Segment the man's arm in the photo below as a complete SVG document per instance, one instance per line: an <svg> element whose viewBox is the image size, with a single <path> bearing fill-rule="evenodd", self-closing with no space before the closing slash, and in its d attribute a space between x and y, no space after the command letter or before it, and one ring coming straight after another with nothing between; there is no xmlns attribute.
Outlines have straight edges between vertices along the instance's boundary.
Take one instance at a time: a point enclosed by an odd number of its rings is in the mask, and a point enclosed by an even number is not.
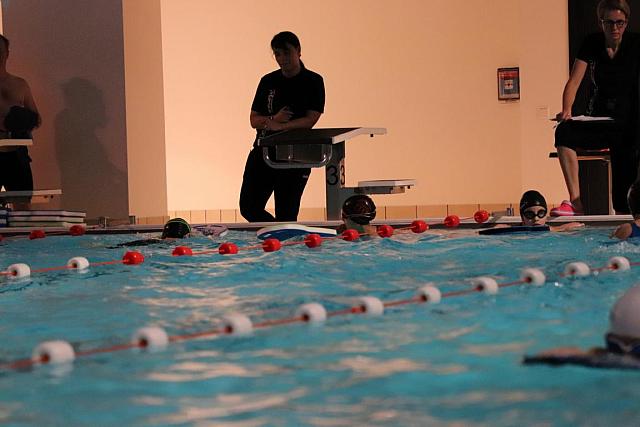
<svg viewBox="0 0 640 427"><path fill-rule="evenodd" d="M38 123L36 127L39 127L41 123L41 118L37 107L30 88L27 82L23 79L24 85L24 89L23 106L28 109L38 114Z"/></svg>
<svg viewBox="0 0 640 427"><path fill-rule="evenodd" d="M316 124L320 117L322 113L315 111L311 110L307 110L306 115L303 117L282 123L277 121L267 120L264 129L275 131L289 130L294 129L310 129Z"/></svg>

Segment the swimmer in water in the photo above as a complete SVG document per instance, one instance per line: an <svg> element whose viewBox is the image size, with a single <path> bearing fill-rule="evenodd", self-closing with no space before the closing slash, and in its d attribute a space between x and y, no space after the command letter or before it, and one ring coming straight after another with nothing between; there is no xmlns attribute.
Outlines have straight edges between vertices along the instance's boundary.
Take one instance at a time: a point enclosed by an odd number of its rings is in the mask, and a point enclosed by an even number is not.
<svg viewBox="0 0 640 427"><path fill-rule="evenodd" d="M155 238L143 239L122 243L110 248L137 246L145 246L162 243L169 243L179 239L187 238L197 235L203 235L209 237L213 237L224 236L227 232L227 228L223 226L208 226L194 230L187 221L181 218L174 218L165 223L164 227L160 238Z"/></svg>
<svg viewBox="0 0 640 427"><path fill-rule="evenodd" d="M534 356L525 356L524 364L542 364L555 365L572 364L591 367L605 368L640 369L640 285L636 285L625 292L616 302L610 312L610 327L605 336L605 347L598 347L585 350L575 347L561 347L545 351Z"/></svg>
<svg viewBox="0 0 640 427"><path fill-rule="evenodd" d="M640 237L640 181L636 181L630 187L627 194L627 201L629 209L633 218L633 222L622 224L616 228L611 237L623 240Z"/></svg>
<svg viewBox="0 0 640 427"><path fill-rule="evenodd" d="M521 197L519 205L521 225L511 226L504 224L500 224L493 228L478 231L480 235L502 234L513 231L521 231L526 232L543 231L562 232L584 227L584 223L574 222L551 226L546 224L548 216L548 209L546 201L543 195L539 192L535 190L527 190Z"/></svg>
<svg viewBox="0 0 640 427"><path fill-rule="evenodd" d="M337 231L338 235L348 229L353 229L357 231L362 235L367 235L373 237L377 237L377 228L369 224L376 216L376 206L372 199L366 195L355 195L350 197L343 203L342 210L342 218L344 223L338 227Z"/></svg>

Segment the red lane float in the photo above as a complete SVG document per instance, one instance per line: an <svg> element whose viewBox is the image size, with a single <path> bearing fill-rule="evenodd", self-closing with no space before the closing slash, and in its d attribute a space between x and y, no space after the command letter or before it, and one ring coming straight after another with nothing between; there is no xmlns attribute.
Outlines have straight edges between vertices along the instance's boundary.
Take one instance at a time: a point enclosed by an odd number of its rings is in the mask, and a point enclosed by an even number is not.
<svg viewBox="0 0 640 427"><path fill-rule="evenodd" d="M354 241L359 239L360 235L358 231L353 229L347 229L341 235L343 240L350 241Z"/></svg>
<svg viewBox="0 0 640 427"><path fill-rule="evenodd" d="M85 234L86 232L86 228L81 225L77 224L72 226L69 229L69 234L72 236L80 236Z"/></svg>
<svg viewBox="0 0 640 427"><path fill-rule="evenodd" d="M429 226L425 221L421 220L414 220L411 224L411 229L414 233L419 234L424 232L429 229Z"/></svg>
<svg viewBox="0 0 640 427"><path fill-rule="evenodd" d="M388 225L382 225L377 228L377 233L380 237L384 238L388 238L392 236L394 232L394 230L392 226Z"/></svg>
<svg viewBox="0 0 640 427"><path fill-rule="evenodd" d="M306 246L310 248L313 248L321 246L322 242L322 237L318 234L313 233L307 235L304 241Z"/></svg>
<svg viewBox="0 0 640 427"><path fill-rule="evenodd" d="M459 226L460 222L460 218L456 215L448 215L444 220L444 225L448 228L454 228Z"/></svg>
<svg viewBox="0 0 640 427"><path fill-rule="evenodd" d="M282 246L280 241L274 238L270 238L265 240L262 244L262 249L263 247L264 252L274 252L280 250Z"/></svg>
<svg viewBox="0 0 640 427"><path fill-rule="evenodd" d="M29 237L30 240L39 239L45 238L46 236L44 230L34 230L30 232Z"/></svg>
<svg viewBox="0 0 640 427"><path fill-rule="evenodd" d="M135 251L129 251L127 252L126 252L122 259L122 263L129 265L135 265L140 264L144 262L144 257L142 253Z"/></svg>
<svg viewBox="0 0 640 427"><path fill-rule="evenodd" d="M173 257L174 256L191 256L194 254L193 253L192 249L186 246L176 246L172 252Z"/></svg>
<svg viewBox="0 0 640 427"><path fill-rule="evenodd" d="M221 244L218 249L219 254L223 255L232 254L237 254L238 252L238 247L234 243L228 242L224 242L226 243Z"/></svg>
<svg viewBox="0 0 640 427"><path fill-rule="evenodd" d="M474 214L474 218L475 222L480 223L482 223L487 222L490 216L489 212L485 210L479 210Z"/></svg>

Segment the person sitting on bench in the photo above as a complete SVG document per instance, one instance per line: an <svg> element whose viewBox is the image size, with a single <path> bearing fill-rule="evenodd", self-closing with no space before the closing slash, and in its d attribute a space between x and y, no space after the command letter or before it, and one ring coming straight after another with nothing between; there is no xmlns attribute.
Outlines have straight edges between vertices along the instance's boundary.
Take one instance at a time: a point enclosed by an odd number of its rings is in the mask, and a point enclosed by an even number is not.
<svg viewBox="0 0 640 427"><path fill-rule="evenodd" d="M631 9L625 0L601 0L597 7L597 14L603 31L587 37L577 55L568 81L565 86L562 99L562 111L556 117L559 123L555 133L555 144L569 196L560 206L551 210L551 216L583 215L584 209L580 196L579 177L579 167L576 149L593 150L610 149L612 181L612 202L616 213L627 213L626 192L635 179L638 165L633 128L638 119L632 116L637 109L638 62L640 57L640 39L636 33L625 33ZM596 121L586 121L572 120L572 109L578 89L586 73L595 87L585 115L611 119Z"/></svg>

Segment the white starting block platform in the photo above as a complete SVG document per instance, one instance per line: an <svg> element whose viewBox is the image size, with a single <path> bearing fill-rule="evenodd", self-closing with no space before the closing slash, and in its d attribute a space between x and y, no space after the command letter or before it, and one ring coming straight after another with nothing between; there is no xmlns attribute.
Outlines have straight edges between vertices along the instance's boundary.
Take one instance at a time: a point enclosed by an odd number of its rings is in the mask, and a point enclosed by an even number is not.
<svg viewBox="0 0 640 427"><path fill-rule="evenodd" d="M257 139L257 146L263 149L263 158L270 167L286 169L291 168L310 168L325 167L327 220L340 220L342 204L346 199L355 194L399 194L416 185L416 181L411 179L362 181L355 187L345 187L345 142L361 135L383 135L387 133L386 128L353 127L349 128L300 129L280 132Z"/></svg>
<svg viewBox="0 0 640 427"><path fill-rule="evenodd" d="M32 139L0 139L0 147L10 147L25 146L29 146L33 145L33 143Z"/></svg>
<svg viewBox="0 0 640 427"><path fill-rule="evenodd" d="M6 204L14 202L27 202L31 201L33 203L47 203L54 197L62 195L62 189L52 189L50 190L17 191L0 191L0 206L6 206Z"/></svg>
<svg viewBox="0 0 640 427"><path fill-rule="evenodd" d="M405 179L401 180L382 180L360 181L358 183L358 187L355 188L356 193L363 194L396 194L403 193L408 189L416 185L418 181L411 179Z"/></svg>

